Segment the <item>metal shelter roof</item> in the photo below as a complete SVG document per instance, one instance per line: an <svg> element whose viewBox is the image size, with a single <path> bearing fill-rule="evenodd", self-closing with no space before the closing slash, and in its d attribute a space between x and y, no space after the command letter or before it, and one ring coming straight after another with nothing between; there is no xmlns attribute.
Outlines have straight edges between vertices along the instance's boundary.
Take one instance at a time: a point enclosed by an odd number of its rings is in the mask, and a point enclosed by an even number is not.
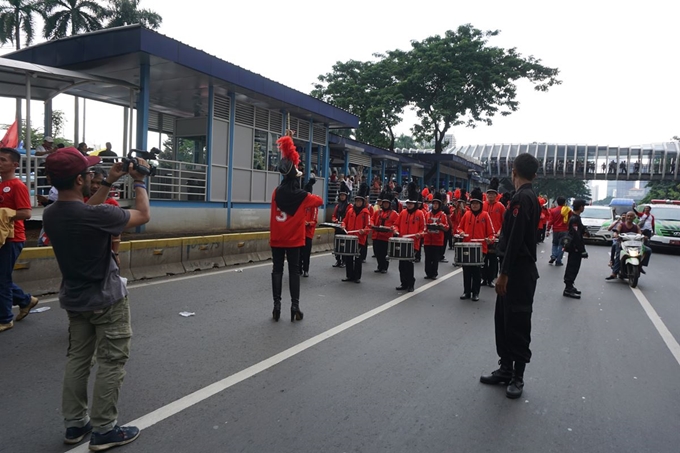
<svg viewBox="0 0 680 453"><path fill-rule="evenodd" d="M139 85L141 65L148 64L150 68L150 110L181 117L205 116L208 112L208 93L211 83L216 95L226 96L231 92L236 93L236 101L245 101L258 107L286 111L293 116L325 124L332 128L353 128L358 126L358 117L315 98L182 43L139 25L132 25L73 36L32 46L6 55L11 59L86 72L98 76L115 78L134 85ZM125 106L129 105L130 96L128 90L120 88L104 94L97 89L74 94L83 97Z"/></svg>
<svg viewBox="0 0 680 453"><path fill-rule="evenodd" d="M0 57L0 97L25 97L26 75L31 75L31 99L45 101L61 93L77 94L85 90L96 89L104 101L113 91L124 90L129 94L130 88L136 88L136 86L127 82L71 70L68 70L14 60Z"/></svg>

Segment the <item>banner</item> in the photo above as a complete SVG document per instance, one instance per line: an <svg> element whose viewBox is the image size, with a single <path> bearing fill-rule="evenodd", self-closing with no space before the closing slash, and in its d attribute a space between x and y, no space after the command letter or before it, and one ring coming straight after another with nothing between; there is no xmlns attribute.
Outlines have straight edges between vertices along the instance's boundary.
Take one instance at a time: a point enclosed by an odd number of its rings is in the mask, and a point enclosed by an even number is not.
<svg viewBox="0 0 680 453"><path fill-rule="evenodd" d="M16 120L9 128L6 133L4 137L0 142L0 147L4 147L15 148L19 145L19 138L18 125Z"/></svg>

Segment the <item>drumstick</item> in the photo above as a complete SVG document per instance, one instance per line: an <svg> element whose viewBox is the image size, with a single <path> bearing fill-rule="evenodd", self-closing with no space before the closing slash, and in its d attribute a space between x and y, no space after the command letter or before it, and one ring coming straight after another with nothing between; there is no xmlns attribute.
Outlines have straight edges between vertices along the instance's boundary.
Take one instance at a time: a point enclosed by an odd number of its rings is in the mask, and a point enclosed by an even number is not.
<svg viewBox="0 0 680 453"><path fill-rule="evenodd" d="M407 235L403 235L400 237L404 238L408 238L417 236L417 234L409 234Z"/></svg>

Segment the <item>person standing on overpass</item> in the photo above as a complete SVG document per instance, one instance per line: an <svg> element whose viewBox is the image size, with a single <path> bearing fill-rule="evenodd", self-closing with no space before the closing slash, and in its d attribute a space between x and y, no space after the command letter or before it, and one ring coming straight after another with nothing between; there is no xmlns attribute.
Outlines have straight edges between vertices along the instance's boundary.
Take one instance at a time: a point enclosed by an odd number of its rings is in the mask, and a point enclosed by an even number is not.
<svg viewBox="0 0 680 453"><path fill-rule="evenodd" d="M69 344L63 385L62 410L66 429L65 444L77 444L92 430L89 450L100 451L129 443L138 437L139 429L131 426L123 427L118 425L118 398L125 374L124 367L129 357L132 332L128 294L112 250L112 237L120 235L124 230L146 224L150 219L150 211L144 176L131 165L124 171L122 163L115 164L97 192L85 204L83 198L90 186L92 175L90 167L100 162L100 157L82 155L77 149L70 147L50 154L46 160L46 170L51 182L59 192L57 201L45 209L43 216L45 232L49 236L62 276L62 282L59 297L61 307L67 311L69 323ZM127 172L133 180L136 199L135 208L125 210L105 203L110 187ZM98 367L92 401L92 412L88 413L88 382L92 361L96 353ZM138 159L137 165L149 168L143 159Z"/></svg>

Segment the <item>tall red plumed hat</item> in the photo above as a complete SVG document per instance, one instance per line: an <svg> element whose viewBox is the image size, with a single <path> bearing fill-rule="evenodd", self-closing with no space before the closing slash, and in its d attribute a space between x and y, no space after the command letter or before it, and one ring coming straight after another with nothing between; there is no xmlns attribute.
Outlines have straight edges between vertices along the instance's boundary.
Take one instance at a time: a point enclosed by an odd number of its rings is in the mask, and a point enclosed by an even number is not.
<svg viewBox="0 0 680 453"><path fill-rule="evenodd" d="M296 168L300 161L300 157L297 151L289 131L287 134L277 140L278 147L282 155L281 161L279 162L278 169L281 174L285 177L299 177L303 174Z"/></svg>

